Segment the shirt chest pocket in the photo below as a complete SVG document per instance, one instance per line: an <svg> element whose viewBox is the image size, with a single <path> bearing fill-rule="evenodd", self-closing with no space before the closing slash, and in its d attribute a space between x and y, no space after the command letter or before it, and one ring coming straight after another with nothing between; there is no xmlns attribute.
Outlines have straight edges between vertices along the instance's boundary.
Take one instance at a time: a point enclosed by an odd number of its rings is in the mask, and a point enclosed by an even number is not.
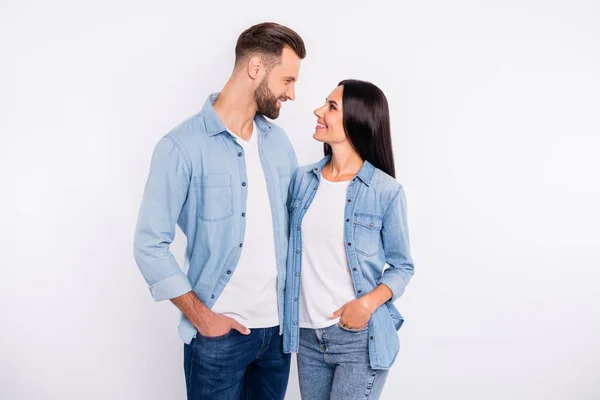
<svg viewBox="0 0 600 400"><path fill-rule="evenodd" d="M233 195L232 190L231 175L227 174L213 174L209 175L194 176L194 182L196 193L197 202L196 207L196 214L199 219L209 222L216 221L220 221L229 218L233 215Z"/></svg>
<svg viewBox="0 0 600 400"><path fill-rule="evenodd" d="M381 241L382 218L378 216L369 214L361 214L359 213L354 215L354 242L353 244L357 252L368 257L375 255L378 251Z"/></svg>

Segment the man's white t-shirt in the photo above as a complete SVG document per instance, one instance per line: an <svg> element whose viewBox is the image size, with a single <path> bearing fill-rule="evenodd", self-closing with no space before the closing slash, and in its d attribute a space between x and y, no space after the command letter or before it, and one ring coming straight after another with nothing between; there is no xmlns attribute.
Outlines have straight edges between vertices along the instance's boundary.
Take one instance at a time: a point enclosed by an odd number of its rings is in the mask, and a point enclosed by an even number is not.
<svg viewBox="0 0 600 400"><path fill-rule="evenodd" d="M230 133L244 149L244 155L247 173L247 201L245 213L246 225L244 243L239 261L229 281L214 305L212 311L233 318L248 328L265 328L279 325L277 293L277 270L272 216L266 182L259 155L258 140L258 129L255 122L249 142L244 140L230 131Z"/></svg>

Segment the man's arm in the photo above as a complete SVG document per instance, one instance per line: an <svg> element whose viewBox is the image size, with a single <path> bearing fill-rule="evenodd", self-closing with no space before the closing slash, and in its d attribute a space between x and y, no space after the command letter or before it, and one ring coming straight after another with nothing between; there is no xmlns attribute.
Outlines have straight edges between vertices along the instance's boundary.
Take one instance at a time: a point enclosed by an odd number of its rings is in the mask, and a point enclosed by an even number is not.
<svg viewBox="0 0 600 400"><path fill-rule="evenodd" d="M188 161L173 140L167 136L161 139L156 146L153 154L149 174L141 204L134 239L134 257L155 301L159 301L174 298L191 291L192 289L187 277L180 268L171 251L170 246L175 236L175 228L188 192L191 176L191 168Z"/></svg>
<svg viewBox="0 0 600 400"><path fill-rule="evenodd" d="M187 317L203 336L220 336L225 334L233 328L243 334L249 334L250 330L233 319L223 315L214 313L203 304L198 298L192 290L190 292L172 299L172 303Z"/></svg>
<svg viewBox="0 0 600 400"><path fill-rule="evenodd" d="M170 249L170 245L174 239L176 226L183 205L187 198L191 177L191 165L174 140L166 136L156 146L153 155L149 174L140 209L134 240L134 255L138 266L149 287L151 293L155 301L170 299L204 336L216 336L226 333L231 329L236 329L243 333L250 333L247 329L232 319L225 316L215 314L204 305L192 290L190 283L176 261Z"/></svg>

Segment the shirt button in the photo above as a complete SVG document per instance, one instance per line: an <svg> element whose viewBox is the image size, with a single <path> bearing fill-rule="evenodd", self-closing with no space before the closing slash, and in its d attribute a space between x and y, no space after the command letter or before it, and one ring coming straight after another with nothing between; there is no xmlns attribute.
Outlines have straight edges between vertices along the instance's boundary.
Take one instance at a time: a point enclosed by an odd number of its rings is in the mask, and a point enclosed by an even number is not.
<svg viewBox="0 0 600 400"><path fill-rule="evenodd" d="M297 325L297 322L295 321L294 320L293 325Z"/></svg>
<svg viewBox="0 0 600 400"><path fill-rule="evenodd" d="M348 246L352 246L351 242L348 242Z"/></svg>
<svg viewBox="0 0 600 400"><path fill-rule="evenodd" d="M294 298L294 301L298 301L298 298Z"/></svg>
<svg viewBox="0 0 600 400"><path fill-rule="evenodd" d="M300 252L300 250L296 250L296 254L299 254Z"/></svg>
<svg viewBox="0 0 600 400"><path fill-rule="evenodd" d="M318 171L318 168L314 168L314 171Z"/></svg>
<svg viewBox="0 0 600 400"><path fill-rule="evenodd" d="M353 181L356 181L356 178L353 178Z"/></svg>
<svg viewBox="0 0 600 400"><path fill-rule="evenodd" d="M240 243L239 247L241 248L243 245L243 243Z"/></svg>
<svg viewBox="0 0 600 400"><path fill-rule="evenodd" d="M244 211L241 215L243 216L241 217L245 217L246 215L246 214Z"/></svg>
<svg viewBox="0 0 600 400"><path fill-rule="evenodd" d="M244 186L246 186L246 182L242 182L242 186L246 187Z"/></svg>
<svg viewBox="0 0 600 400"><path fill-rule="evenodd" d="M317 189L316 185L313 189L313 190L317 190Z"/></svg>
<svg viewBox="0 0 600 400"><path fill-rule="evenodd" d="M215 297L214 293L212 296L211 294L211 299L214 299Z"/></svg>
<svg viewBox="0 0 600 400"><path fill-rule="evenodd" d="M370 223L370 226L373 227L373 223Z"/></svg>
<svg viewBox="0 0 600 400"><path fill-rule="evenodd" d="M304 208L305 209L307 209L309 207L305 205Z"/></svg>
<svg viewBox="0 0 600 400"><path fill-rule="evenodd" d="M231 270L228 270L227 273L229 276L231 274Z"/></svg>
<svg viewBox="0 0 600 400"><path fill-rule="evenodd" d="M374 340L374 337L372 336L369 337L371 338L369 339Z"/></svg>
<svg viewBox="0 0 600 400"><path fill-rule="evenodd" d="M346 219L346 222L350 222L350 219Z"/></svg>
<svg viewBox="0 0 600 400"><path fill-rule="evenodd" d="M359 295L362 291L363 290L358 290Z"/></svg>
<svg viewBox="0 0 600 400"><path fill-rule="evenodd" d="M242 156L242 152L239 152L238 155L240 158Z"/></svg>
<svg viewBox="0 0 600 400"><path fill-rule="evenodd" d="M298 277L299 275L299 273L296 273L295 276Z"/></svg>
<svg viewBox="0 0 600 400"><path fill-rule="evenodd" d="M354 266L353 271L357 271L357 268L355 267Z"/></svg>
<svg viewBox="0 0 600 400"><path fill-rule="evenodd" d="M351 199L348 199L348 202L351 202Z"/></svg>
<svg viewBox="0 0 600 400"><path fill-rule="evenodd" d="M301 229L299 225L297 228L298 231Z"/></svg>

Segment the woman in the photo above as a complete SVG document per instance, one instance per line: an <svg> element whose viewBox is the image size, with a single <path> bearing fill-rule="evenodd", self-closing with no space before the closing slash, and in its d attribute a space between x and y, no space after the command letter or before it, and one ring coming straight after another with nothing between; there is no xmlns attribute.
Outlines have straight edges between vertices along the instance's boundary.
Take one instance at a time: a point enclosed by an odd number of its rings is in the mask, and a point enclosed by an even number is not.
<svg viewBox="0 0 600 400"><path fill-rule="evenodd" d="M404 321L392 303L402 294L413 273L413 264L410 256L404 191L395 178L387 100L381 90L371 83L345 79L328 97L325 104L316 110L317 124L314 138L323 143L326 157L316 164L300 167L293 176L289 192L290 228L284 326L284 352L297 352L300 387L302 399L378 399L399 348L397 331Z"/></svg>

